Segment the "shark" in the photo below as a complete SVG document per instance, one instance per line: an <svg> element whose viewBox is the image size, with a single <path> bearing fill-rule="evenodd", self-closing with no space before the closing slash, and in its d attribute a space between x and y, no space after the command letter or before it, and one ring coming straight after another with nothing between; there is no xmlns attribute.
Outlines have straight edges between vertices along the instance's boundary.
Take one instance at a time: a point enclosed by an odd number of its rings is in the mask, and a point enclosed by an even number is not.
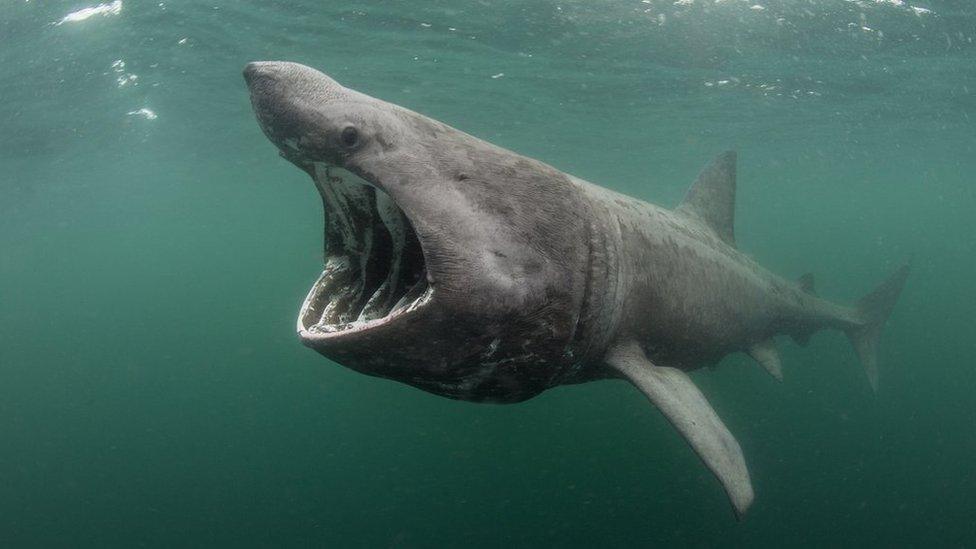
<svg viewBox="0 0 976 549"><path fill-rule="evenodd" d="M802 345L816 332L831 328L847 335L873 389L878 386L878 341L908 276L910 264L904 263L870 293L848 307L818 297L811 274L792 281L774 274L737 249L734 229L737 155L723 152L702 170L677 208L668 209L595 185L543 163L487 142L424 115L346 87L314 68L293 62L265 61L248 63L243 72L258 124L281 156L311 176L324 209L324 267L300 307L296 327L301 342L338 364L368 375L395 380L443 397L476 402L516 403L554 387L608 379L628 380L674 426L724 488L736 516L742 518L754 500L752 482L740 445L688 374L734 353L745 353L776 379L782 379L782 365L775 338L784 334Z"/></svg>

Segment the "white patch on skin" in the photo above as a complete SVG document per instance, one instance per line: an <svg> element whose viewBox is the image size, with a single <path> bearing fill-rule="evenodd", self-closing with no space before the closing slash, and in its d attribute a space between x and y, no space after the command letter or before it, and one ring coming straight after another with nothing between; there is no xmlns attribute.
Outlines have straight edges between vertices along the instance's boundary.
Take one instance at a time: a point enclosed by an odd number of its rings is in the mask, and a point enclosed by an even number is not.
<svg viewBox="0 0 976 549"><path fill-rule="evenodd" d="M489 345L483 354L482 353L482 358L485 359L491 358L497 350L499 346L501 341L499 338L495 338Z"/></svg>
<svg viewBox="0 0 976 549"><path fill-rule="evenodd" d="M501 365L514 362L530 361L538 356L533 353L527 353L525 354L502 359L497 361L485 362L482 363L483 366L489 366L495 368Z"/></svg>

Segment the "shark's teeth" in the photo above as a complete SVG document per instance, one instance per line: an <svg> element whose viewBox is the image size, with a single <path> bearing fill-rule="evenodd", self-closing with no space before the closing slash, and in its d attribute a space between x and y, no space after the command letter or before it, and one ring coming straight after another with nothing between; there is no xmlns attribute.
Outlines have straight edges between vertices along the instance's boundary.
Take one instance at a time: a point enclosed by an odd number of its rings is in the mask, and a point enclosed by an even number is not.
<svg viewBox="0 0 976 549"><path fill-rule="evenodd" d="M339 332L415 310L430 300L433 291L428 282L420 245L407 217L387 194L347 171L317 163L314 167L315 184L323 198L326 218L326 267L303 306L299 328L320 333Z"/></svg>

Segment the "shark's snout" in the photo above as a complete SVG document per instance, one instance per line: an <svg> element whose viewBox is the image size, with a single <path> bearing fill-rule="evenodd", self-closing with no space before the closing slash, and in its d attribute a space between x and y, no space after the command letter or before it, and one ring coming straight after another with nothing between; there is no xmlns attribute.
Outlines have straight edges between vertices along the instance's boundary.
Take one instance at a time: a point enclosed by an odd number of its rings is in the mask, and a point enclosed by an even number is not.
<svg viewBox="0 0 976 549"><path fill-rule="evenodd" d="M279 79L279 76L287 72L287 65L291 65L291 63L268 61L258 61L249 63L244 67L243 74L245 81L253 93L255 85L263 81L271 82Z"/></svg>
<svg viewBox="0 0 976 549"><path fill-rule="evenodd" d="M244 66L243 75L246 83L250 86L254 80L262 71L262 66L266 64L263 62L251 62Z"/></svg>
<svg viewBox="0 0 976 549"><path fill-rule="evenodd" d="M314 90L316 86L308 84L313 80L310 75L304 74L290 63L269 61L250 62L243 68L243 76L248 88L254 108L259 111L271 108L282 109L287 103L292 103L303 94L300 90Z"/></svg>
<svg viewBox="0 0 976 549"><path fill-rule="evenodd" d="M251 104L262 129L269 139L290 159L319 160L334 157L335 150L330 133L335 131L336 120L345 116L345 108L337 103L347 93L343 87L331 78L317 70L297 63L276 61L255 61L247 64L242 71L249 90Z"/></svg>
<svg viewBox="0 0 976 549"><path fill-rule="evenodd" d="M273 84L275 89L285 92L299 92L320 99L336 96L343 88L334 80L325 74L310 67L296 63L280 61L254 61L246 64L243 70L243 76L252 93L263 88L262 84Z"/></svg>

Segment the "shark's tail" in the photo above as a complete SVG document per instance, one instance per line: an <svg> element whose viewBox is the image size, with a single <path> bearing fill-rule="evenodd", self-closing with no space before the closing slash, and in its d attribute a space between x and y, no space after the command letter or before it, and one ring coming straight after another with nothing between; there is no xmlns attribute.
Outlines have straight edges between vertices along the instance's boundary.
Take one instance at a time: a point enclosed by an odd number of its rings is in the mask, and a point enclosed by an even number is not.
<svg viewBox="0 0 976 549"><path fill-rule="evenodd" d="M876 391L878 386L877 346L881 331L891 312L901 292L910 270L910 262L904 264L893 273L880 285L873 291L859 300L856 305L857 313L861 320L859 324L845 330L862 364L872 389Z"/></svg>

